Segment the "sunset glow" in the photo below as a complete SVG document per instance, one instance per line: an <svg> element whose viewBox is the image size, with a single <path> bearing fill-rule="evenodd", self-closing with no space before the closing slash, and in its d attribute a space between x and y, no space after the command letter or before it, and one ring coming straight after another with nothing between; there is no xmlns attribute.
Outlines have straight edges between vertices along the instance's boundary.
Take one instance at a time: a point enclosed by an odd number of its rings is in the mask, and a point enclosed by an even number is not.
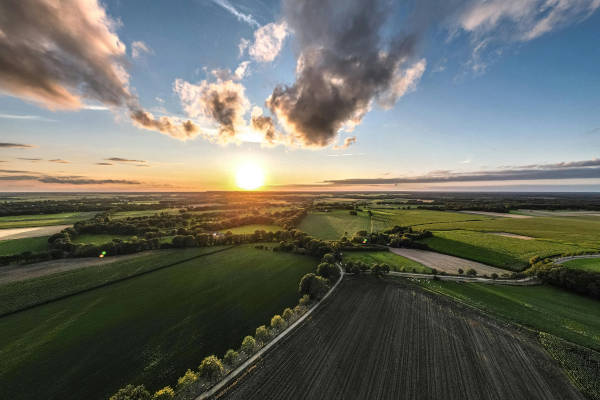
<svg viewBox="0 0 600 400"><path fill-rule="evenodd" d="M261 167L255 164L245 164L237 168L236 177L236 183L239 188L245 190L255 190L261 187L264 183L264 173Z"/></svg>

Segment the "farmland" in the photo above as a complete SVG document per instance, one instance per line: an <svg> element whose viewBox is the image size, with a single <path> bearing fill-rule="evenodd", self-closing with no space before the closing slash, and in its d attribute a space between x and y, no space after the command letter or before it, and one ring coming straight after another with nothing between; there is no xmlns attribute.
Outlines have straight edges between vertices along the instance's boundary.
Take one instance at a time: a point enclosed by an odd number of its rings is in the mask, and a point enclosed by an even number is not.
<svg viewBox="0 0 600 400"><path fill-rule="evenodd" d="M18 254L27 251L33 252L44 251L48 248L48 236L43 236L39 237L25 238L20 239L4 240L0 241L0 256Z"/></svg>
<svg viewBox="0 0 600 400"><path fill-rule="evenodd" d="M423 281L422 285L429 289L452 297L510 321L518 323L539 331L544 331L578 344L600 351L600 311L597 300L575 294L549 286L541 286L529 287L490 285L471 283L462 283L435 281Z"/></svg>
<svg viewBox="0 0 600 400"><path fill-rule="evenodd" d="M350 238L355 232L363 230L371 232L371 220L367 213L363 212L359 212L357 216L349 215L348 210L335 210L330 212L317 212L311 213L304 218L299 226L300 229L315 237L326 240L338 240L347 234ZM379 223L375 229L379 229L381 226Z"/></svg>
<svg viewBox="0 0 600 400"><path fill-rule="evenodd" d="M347 278L333 297L311 319L294 331L273 351L260 360L234 384L217 395L220 399L341 399L345 398L410 399L428 398L473 399L582 399L565 375L541 348L535 338L498 324L483 315L443 298L430 295L410 286L383 281Z"/></svg>
<svg viewBox="0 0 600 400"><path fill-rule="evenodd" d="M391 271L405 272L430 273L431 269L417 262L389 251L357 251L355 252L346 252L344 256L344 261L361 261L369 265L379 263L384 263L389 265Z"/></svg>
<svg viewBox="0 0 600 400"><path fill-rule="evenodd" d="M94 216L95 212L68 212L66 213L36 215L5 216L0 217L0 229L17 228L32 227L71 224Z"/></svg>
<svg viewBox="0 0 600 400"><path fill-rule="evenodd" d="M223 252L196 259L0 318L0 353L3 361L0 365L0 392L13 399L50 398L73 399L102 399L128 383L144 383L153 390L173 382L188 368L194 368L204 356L212 353L221 354L228 348L239 345L242 338L284 308L297 302L297 285L300 277L314 268L316 260L303 256L255 249L251 246L241 246Z"/></svg>
<svg viewBox="0 0 600 400"><path fill-rule="evenodd" d="M269 232L275 232L284 229L280 226L276 225L266 225L254 224L252 225L246 225L238 227L221 230L222 233L230 232L234 234L248 234L253 233L257 230L263 230Z"/></svg>
<svg viewBox="0 0 600 400"><path fill-rule="evenodd" d="M579 269L591 272L600 272L600 258L580 258L564 262L562 265L566 267L575 269Z"/></svg>

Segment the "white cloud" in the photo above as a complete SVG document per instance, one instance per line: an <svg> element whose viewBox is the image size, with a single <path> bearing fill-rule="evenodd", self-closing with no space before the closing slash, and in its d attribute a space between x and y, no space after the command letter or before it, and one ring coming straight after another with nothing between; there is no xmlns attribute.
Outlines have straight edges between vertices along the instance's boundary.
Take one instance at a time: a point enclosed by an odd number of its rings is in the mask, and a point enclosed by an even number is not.
<svg viewBox="0 0 600 400"><path fill-rule="evenodd" d="M260 25L253 17L251 14L245 14L236 9L229 1L225 0L212 0L214 4L216 4L224 9L234 16L240 21L244 22L254 27L259 27Z"/></svg>
<svg viewBox="0 0 600 400"><path fill-rule="evenodd" d="M132 58L136 59L140 58L144 54L154 54L153 50L145 43L141 41L133 41L131 47L131 54Z"/></svg>
<svg viewBox="0 0 600 400"><path fill-rule="evenodd" d="M254 41L249 48L249 54L256 62L272 62L280 52L284 41L288 33L287 25L285 21L278 23L270 23L261 27L254 32Z"/></svg>
<svg viewBox="0 0 600 400"><path fill-rule="evenodd" d="M378 100L379 105L384 109L388 109L392 108L398 99L408 93L414 91L424 72L427 64L425 59L421 59L413 64L409 68L403 69L401 64L397 65L394 77L388 90L381 95Z"/></svg>

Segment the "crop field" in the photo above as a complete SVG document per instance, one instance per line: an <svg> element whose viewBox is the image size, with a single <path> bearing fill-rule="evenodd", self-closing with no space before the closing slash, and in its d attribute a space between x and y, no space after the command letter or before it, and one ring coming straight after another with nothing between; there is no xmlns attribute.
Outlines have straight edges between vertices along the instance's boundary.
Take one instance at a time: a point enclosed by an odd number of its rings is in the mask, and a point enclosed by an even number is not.
<svg viewBox="0 0 600 400"><path fill-rule="evenodd" d="M415 261L393 253L388 251L358 251L354 252L344 252L344 260L349 261L361 261L366 263L369 265L377 263L387 263L392 271L405 272L430 273L431 269Z"/></svg>
<svg viewBox="0 0 600 400"><path fill-rule="evenodd" d="M530 287L489 285L473 283L459 283L444 281L421 281L423 286L436 292L445 294L510 321L529 327L538 331L547 332L577 344L600 351L600 308L596 300L549 286L534 286Z"/></svg>
<svg viewBox="0 0 600 400"><path fill-rule="evenodd" d="M79 221L93 217L97 212L69 212L67 213L37 215L30 215L8 216L0 217L0 229L31 227L56 225L72 224Z"/></svg>
<svg viewBox="0 0 600 400"><path fill-rule="evenodd" d="M40 237L36 237L19 239L5 240L0 240L0 256L19 254L26 251L29 251L34 253L44 251L48 248L48 236L42 236Z"/></svg>
<svg viewBox="0 0 600 400"><path fill-rule="evenodd" d="M263 230L267 232L275 232L279 231L284 230L281 226L275 225L266 225L254 224L252 225L248 225L232 228L221 230L221 232L225 233L229 231L235 234L249 234L253 233L257 230Z"/></svg>
<svg viewBox="0 0 600 400"><path fill-rule="evenodd" d="M357 232L362 230L371 231L371 219L366 212L359 212L358 215L350 215L348 210L334 210L330 212L314 212L307 215L300 223L299 229L314 237L325 240L337 240L346 235L350 238ZM384 228L383 224L377 223L373 230L378 230Z"/></svg>
<svg viewBox="0 0 600 400"><path fill-rule="evenodd" d="M202 358L209 354L223 354L226 349L238 346L245 335L252 334L257 326L268 321L272 315L297 302L297 287L300 276L314 269L315 262L313 258L287 253L276 253L255 249L251 246L240 246L223 252L206 256L0 318L0 394L12 400L40 398L81 399L104 399L126 383L144 384L152 390L171 384L189 368L197 367Z"/></svg>
<svg viewBox="0 0 600 400"><path fill-rule="evenodd" d="M452 301L403 284L366 278L346 278L334 295L314 315L282 341L274 351L269 352L232 385L216 395L221 399L409 399L583 399L557 365L533 338L512 328L497 323L481 314Z"/></svg>
<svg viewBox="0 0 600 400"><path fill-rule="evenodd" d="M111 218L116 219L123 219L131 217L141 217L152 216L163 213L172 214L179 214L179 208L165 208L167 209L151 210L129 211L122 211L116 212L111 214Z"/></svg>
<svg viewBox="0 0 600 400"><path fill-rule="evenodd" d="M439 271L454 275L458 274L458 270L461 269L466 273L469 269L474 269L478 275L485 275L489 276L494 273L500 276L508 271L470 260L427 250L404 248L390 248L390 251L396 254L410 259L420 263L430 268L434 268Z"/></svg>
<svg viewBox="0 0 600 400"><path fill-rule="evenodd" d="M517 271L524 269L528 264L530 258L537 255L544 256L579 251L580 247L544 240L527 240L511 237L507 237L489 233L463 230L452 230L450 231L434 231L434 237L425 239L424 242L433 250L443 253L462 257L506 269Z"/></svg>
<svg viewBox="0 0 600 400"><path fill-rule="evenodd" d="M73 243L87 244L98 245L102 245L110 242L114 239L118 239L124 241L128 241L132 237L128 235L97 234L82 234L71 239Z"/></svg>
<svg viewBox="0 0 600 400"><path fill-rule="evenodd" d="M591 272L600 272L600 256L595 258L583 258L575 259L561 263L566 267L570 268L583 270Z"/></svg>

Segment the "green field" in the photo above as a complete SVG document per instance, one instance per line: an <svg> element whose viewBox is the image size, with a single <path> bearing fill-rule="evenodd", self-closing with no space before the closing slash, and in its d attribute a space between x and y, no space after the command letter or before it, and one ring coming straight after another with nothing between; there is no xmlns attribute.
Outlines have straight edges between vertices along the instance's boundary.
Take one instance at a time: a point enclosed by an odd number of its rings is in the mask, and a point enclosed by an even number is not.
<svg viewBox="0 0 600 400"><path fill-rule="evenodd" d="M126 235L97 234L81 234L71 239L73 243L83 244L102 245L113 241L113 239L118 239L124 241L130 240L132 236Z"/></svg>
<svg viewBox="0 0 600 400"><path fill-rule="evenodd" d="M288 253L277 253L254 249L251 245L236 248L187 262L0 318L0 392L10 400L41 398L80 399L104 399L126 383L143 384L153 390L168 384L173 385L186 369L197 367L204 356L214 353L221 356L227 348L239 346L241 339L282 309L296 304L299 277L315 268L316 259Z"/></svg>
<svg viewBox="0 0 600 400"><path fill-rule="evenodd" d="M39 237L6 240L0 241L0 256L19 254L26 251L29 251L33 253L46 251L48 247L48 240L49 236L43 236Z"/></svg>
<svg viewBox="0 0 600 400"><path fill-rule="evenodd" d="M600 308L597 300L582 296L549 286L508 286L450 282L446 281L422 281L421 285L431 290L448 295L468 304L484 310L507 320L526 326L535 330L549 333L567 340L600 351Z"/></svg>
<svg viewBox="0 0 600 400"><path fill-rule="evenodd" d="M152 216L163 213L170 214L179 214L179 208L165 208L167 209L151 210L127 211L122 211L116 212L111 214L111 218L116 219L122 219L132 217L141 217Z"/></svg>
<svg viewBox="0 0 600 400"><path fill-rule="evenodd" d="M275 232L285 230L281 226L275 225L267 225L254 224L250 225L241 226L222 230L220 232L227 233L225 232L230 232L234 234L251 234L258 230L263 230L269 232Z"/></svg>
<svg viewBox="0 0 600 400"><path fill-rule="evenodd" d="M349 261L361 261L366 263L369 265L376 263L387 263L392 271L405 272L430 273L431 269L417 262L393 253L388 251L356 251L352 252L348 251L344 253L344 260Z"/></svg>
<svg viewBox="0 0 600 400"><path fill-rule="evenodd" d="M298 228L303 231L314 237L325 240L337 240L346 235L349 239L357 232L363 230L369 231L383 229L384 225L373 220L374 227L371 226L371 219L366 212L359 212L356 216L350 215L348 210L334 210L330 212L314 212L307 215L301 222Z"/></svg>
<svg viewBox="0 0 600 400"><path fill-rule="evenodd" d="M70 212L66 213L49 214L39 215L30 215L8 216L0 217L0 229L13 228L35 227L39 226L62 225L72 224L76 222L90 218L94 216L97 212Z"/></svg>
<svg viewBox="0 0 600 400"><path fill-rule="evenodd" d="M584 270L590 272L600 272L600 258L582 258L580 259L576 259L565 262L562 265L569 268Z"/></svg>

